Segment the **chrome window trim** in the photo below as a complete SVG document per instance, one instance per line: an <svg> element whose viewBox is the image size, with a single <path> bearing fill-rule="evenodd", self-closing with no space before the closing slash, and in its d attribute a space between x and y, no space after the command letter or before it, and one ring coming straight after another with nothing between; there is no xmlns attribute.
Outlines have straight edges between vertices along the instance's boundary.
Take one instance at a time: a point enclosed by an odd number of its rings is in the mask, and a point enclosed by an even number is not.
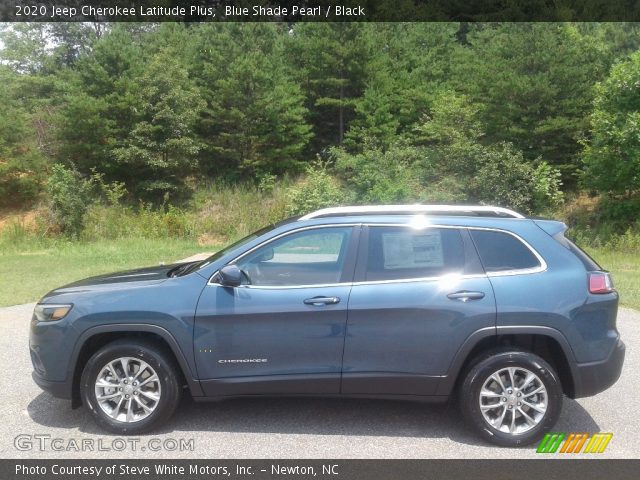
<svg viewBox="0 0 640 480"><path fill-rule="evenodd" d="M426 228L442 228L475 230L494 231L511 235L524 244L540 263L538 267L490 272L482 274L470 274L458 276L450 274L446 274L438 276L409 278L386 280L378 280L354 282L341 282L325 284L318 284L283 286L265 286L241 285L234 288L262 289L271 290L313 288L371 285L394 283L412 283L454 278L467 279L536 274L547 270L548 266L543 257L525 240L519 235L510 231L493 227L483 227L455 225L426 224L422 226L416 226L411 224L387 223L353 223L343 224L339 223L301 227L278 235L259 244L235 258L226 264L232 264L261 247L284 236L306 230L336 227L352 227L363 225L370 227L402 227L415 229ZM218 273L216 269L206 286L223 286L213 280Z"/></svg>
<svg viewBox="0 0 640 480"><path fill-rule="evenodd" d="M491 272L486 272L480 276L492 277L533 274L542 272L548 270L548 265L542 256L525 240L519 235L510 231L493 227L486 227L451 225L425 224L424 226L417 227L411 224L381 223L363 223L370 227L387 227L392 226L403 227L407 227L415 229L420 228L449 228L473 230L493 231L508 234L512 236L525 245L530 252L535 256L539 263L539 266L525 269L516 269ZM438 277L424 277L428 279L446 277L448 274ZM473 274L465 277L476 278L479 274ZM399 280L403 281L413 280L409 278ZM371 283L367 281L365 282L360 282L358 284ZM371 281L377 283L382 281ZM390 281L395 283L395 279Z"/></svg>
<svg viewBox="0 0 640 480"><path fill-rule="evenodd" d="M383 284L406 283L433 282L434 281L458 279L463 280L478 278L486 278L486 274L466 274L458 275L454 273L444 274L445 275L426 277L387 280L377 280L354 282L352 286L370 285Z"/></svg>
<svg viewBox="0 0 640 480"><path fill-rule="evenodd" d="M547 270L548 266L546 262L536 249L531 246L528 242L519 235L507 230L497 228L485 227L467 227L471 230L475 230L494 231L508 234L514 237L528 248L531 253L536 257L539 263L539 267L534 267L521 269L517 269L489 272L485 272L488 277L508 276L517 275L522 275L539 273Z"/></svg>
<svg viewBox="0 0 640 480"><path fill-rule="evenodd" d="M342 227L351 227L351 228L362 225L361 223L340 223L336 224L325 224L302 227L284 232L257 245L226 263L227 266L235 263L259 248L279 239L283 237L303 231L315 229ZM339 283L326 284L322 284L283 286L263 286L241 285L234 288L243 288L280 289L284 288L288 289L295 288L309 288L317 286L328 286L349 285L353 282L337 282ZM207 286L212 285L223 286L217 282L213 282L213 278L218 274L219 270L216 270L209 279Z"/></svg>
<svg viewBox="0 0 640 480"><path fill-rule="evenodd" d="M426 277L403 279L372 281L350 282L323 284L297 285L295 286L262 286L242 285L233 288L261 289L268 290L296 289L309 288L317 288L366 285L401 283L412 283L454 279L463 279L486 278L486 274L470 274L466 275L447 274L439 276ZM213 283L209 283L208 286L224 286L215 282Z"/></svg>
<svg viewBox="0 0 640 480"><path fill-rule="evenodd" d="M335 287L346 286L350 286L354 284L351 282L344 282L342 283L320 284L299 285L287 286L268 285L263 286L249 285L240 285L234 288L252 289L271 290L281 290L285 289L288 290L295 289L316 288ZM216 282L211 282L206 286L224 286Z"/></svg>

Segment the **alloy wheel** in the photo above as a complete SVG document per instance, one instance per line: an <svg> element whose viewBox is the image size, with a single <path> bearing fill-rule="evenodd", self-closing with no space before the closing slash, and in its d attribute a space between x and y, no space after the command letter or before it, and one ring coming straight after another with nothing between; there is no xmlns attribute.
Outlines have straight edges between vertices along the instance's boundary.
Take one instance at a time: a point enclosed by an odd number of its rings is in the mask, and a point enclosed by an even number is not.
<svg viewBox="0 0 640 480"><path fill-rule="evenodd" d="M95 385L95 397L102 411L114 420L125 423L137 422L146 418L157 408L161 397L161 386L159 377L153 368L141 359L133 357L122 357L110 361L103 366L96 378Z"/></svg>
<svg viewBox="0 0 640 480"><path fill-rule="evenodd" d="M537 375L526 368L518 367L507 367L499 370L490 375L483 384L479 396L480 410L486 422L496 430L510 434L521 434L530 430L539 424L545 416L548 405L548 394L545 385Z"/></svg>

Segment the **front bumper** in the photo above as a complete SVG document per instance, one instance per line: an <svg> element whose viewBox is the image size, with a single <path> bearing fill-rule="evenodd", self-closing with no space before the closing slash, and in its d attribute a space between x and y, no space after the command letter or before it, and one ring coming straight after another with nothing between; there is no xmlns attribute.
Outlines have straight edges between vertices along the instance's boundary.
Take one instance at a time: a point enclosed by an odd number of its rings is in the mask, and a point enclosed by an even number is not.
<svg viewBox="0 0 640 480"><path fill-rule="evenodd" d="M581 398L595 395L607 389L611 386L619 379L624 361L625 353L625 344L619 339L617 344L608 357L602 361L579 364L576 365L574 376L574 393L573 398Z"/></svg>
<svg viewBox="0 0 640 480"><path fill-rule="evenodd" d="M66 399L72 399L72 387L71 382L66 381L62 382L51 381L46 379L42 377L35 371L32 372L32 377L35 383L43 390L49 393L55 397Z"/></svg>

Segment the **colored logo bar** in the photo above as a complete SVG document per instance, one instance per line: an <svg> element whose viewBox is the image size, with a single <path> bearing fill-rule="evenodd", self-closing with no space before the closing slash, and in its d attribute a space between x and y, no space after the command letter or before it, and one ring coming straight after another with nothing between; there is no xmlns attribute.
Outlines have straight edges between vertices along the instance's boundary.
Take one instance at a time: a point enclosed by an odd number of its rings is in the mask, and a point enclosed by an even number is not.
<svg viewBox="0 0 640 480"><path fill-rule="evenodd" d="M613 435L612 433L596 433L592 434L586 433L547 433L541 441L535 453L544 453L548 454L561 453L603 453L608 445Z"/></svg>

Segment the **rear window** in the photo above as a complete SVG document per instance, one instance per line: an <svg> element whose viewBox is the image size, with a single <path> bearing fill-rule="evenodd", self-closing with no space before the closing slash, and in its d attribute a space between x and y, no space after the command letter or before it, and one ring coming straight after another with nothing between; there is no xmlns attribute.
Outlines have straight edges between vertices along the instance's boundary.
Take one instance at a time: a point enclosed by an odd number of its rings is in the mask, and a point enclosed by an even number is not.
<svg viewBox="0 0 640 480"><path fill-rule="evenodd" d="M421 230L416 230L404 227L381 227L373 226L369 230L368 255L366 277L368 281L409 279L416 278L434 277L449 273L459 273L464 271L465 259L464 246L460 232L456 229L428 228Z"/></svg>
<svg viewBox="0 0 640 480"><path fill-rule="evenodd" d="M470 232L476 246L486 272L495 272L530 269L542 266L540 262L530 249L520 240L516 237L510 234L504 232L484 230L475 230L471 229Z"/></svg>
<svg viewBox="0 0 640 480"><path fill-rule="evenodd" d="M581 261L587 271L593 271L602 270L600 266L586 253L570 240L564 236L562 232L557 234L553 237L556 241L569 250Z"/></svg>

